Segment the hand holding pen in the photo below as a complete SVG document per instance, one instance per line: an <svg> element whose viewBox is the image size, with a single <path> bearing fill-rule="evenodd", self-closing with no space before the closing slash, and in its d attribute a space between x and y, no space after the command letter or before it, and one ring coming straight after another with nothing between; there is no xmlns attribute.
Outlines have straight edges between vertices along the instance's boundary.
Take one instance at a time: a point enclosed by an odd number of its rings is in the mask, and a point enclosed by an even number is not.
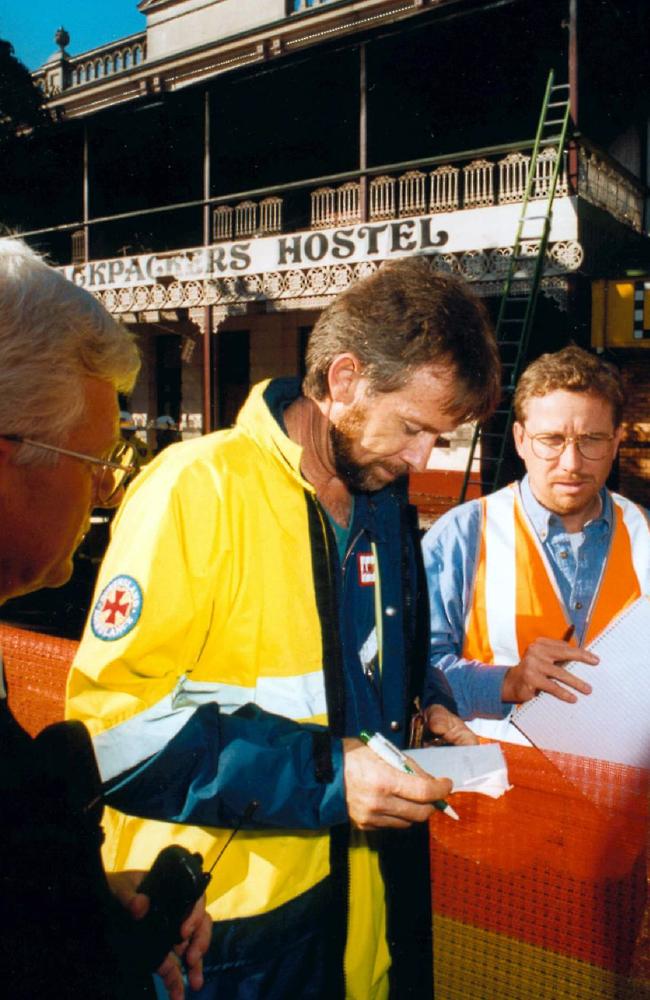
<svg viewBox="0 0 650 1000"><path fill-rule="evenodd" d="M393 762L389 767L376 751L358 739L346 738L343 742L345 794L349 817L352 823L360 829L367 830L386 828L405 828L415 823L427 821L435 810L434 802L443 801L451 791L451 782L445 778L434 778L420 769L411 774Z"/></svg>
<svg viewBox="0 0 650 1000"><path fill-rule="evenodd" d="M508 670L504 677L501 693L502 702L520 703L528 701L540 691L546 691L564 702L573 703L578 699L567 687L585 695L590 694L592 686L564 669L563 664L572 661L578 661L595 666L599 661L597 656L583 648L571 643L574 630L573 626L569 626L560 639L540 637L529 645L519 663Z"/></svg>
<svg viewBox="0 0 650 1000"><path fill-rule="evenodd" d="M409 774L416 774L412 764L404 753L391 742L378 732L371 734L363 729L360 734L361 740L383 759L387 763L399 770ZM459 821L459 816L451 806L443 799L435 799L432 804L438 810L443 812L451 818Z"/></svg>

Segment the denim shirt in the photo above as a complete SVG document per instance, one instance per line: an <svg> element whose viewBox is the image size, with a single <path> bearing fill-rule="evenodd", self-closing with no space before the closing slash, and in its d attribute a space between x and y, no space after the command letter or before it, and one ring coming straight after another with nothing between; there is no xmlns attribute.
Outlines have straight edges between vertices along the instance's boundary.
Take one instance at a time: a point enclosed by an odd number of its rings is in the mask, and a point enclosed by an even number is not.
<svg viewBox="0 0 650 1000"><path fill-rule="evenodd" d="M430 600L430 656L423 701L424 706L436 702L437 670L443 670L450 685L461 717L467 719L475 717L505 718L512 706L501 701L500 693L507 666L488 665L461 657L464 638L464 626L471 602L481 526L481 504L476 499L449 511L434 524L423 539L423 554ZM524 508L539 539L557 582L568 618L574 626L576 639L580 643L586 631L591 605L597 590L612 536L613 502L607 490L601 489L601 514L584 526L576 553L561 518L544 507L534 498L526 475L521 483L521 496Z"/></svg>

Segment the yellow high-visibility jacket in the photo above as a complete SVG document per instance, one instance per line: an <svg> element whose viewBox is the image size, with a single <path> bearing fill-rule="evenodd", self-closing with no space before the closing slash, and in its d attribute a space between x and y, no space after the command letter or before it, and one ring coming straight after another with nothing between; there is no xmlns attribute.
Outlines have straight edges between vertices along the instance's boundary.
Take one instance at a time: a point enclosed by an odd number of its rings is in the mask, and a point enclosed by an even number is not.
<svg viewBox="0 0 650 1000"><path fill-rule="evenodd" d="M139 475L114 523L113 538L100 573L92 612L69 680L68 714L88 724L111 803L124 811L108 810L105 858L109 869L148 868L162 847L175 842L202 854L206 869L214 863L236 824L244 822L217 866L208 891L209 910L215 921L213 964L231 968L223 994L235 996L231 966L240 963L239 981L285 954L287 963L308 962L318 996L385 997L388 957L379 855L358 833L350 838L344 797L341 736L358 734L360 727L405 731L408 711L408 660L415 593L415 540L407 528L404 503L394 487L356 502L352 538L342 580L331 529L311 487L300 474L301 449L287 437L277 416L298 390L292 379L256 386L233 429L171 447ZM371 690L358 659L366 629L374 631L385 667L379 691ZM343 955L348 921L357 955L348 948L343 986ZM271 978L257 994L269 999L276 996ZM345 615L340 619L341 591L345 591Z"/></svg>

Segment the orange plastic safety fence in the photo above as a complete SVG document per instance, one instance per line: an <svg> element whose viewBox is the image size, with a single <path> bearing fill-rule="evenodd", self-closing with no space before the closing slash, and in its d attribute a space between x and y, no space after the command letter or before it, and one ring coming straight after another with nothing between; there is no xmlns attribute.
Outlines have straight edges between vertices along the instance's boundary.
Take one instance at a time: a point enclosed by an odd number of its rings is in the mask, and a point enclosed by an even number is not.
<svg viewBox="0 0 650 1000"><path fill-rule="evenodd" d="M66 680L78 643L74 641L37 633L0 623L0 648L5 668L9 705L15 717L30 734L34 735L47 725L62 720L64 715Z"/></svg>
<svg viewBox="0 0 650 1000"><path fill-rule="evenodd" d="M431 839L436 999L474 998L520 1000L642 997L647 986L648 950L642 939L646 894L648 773L614 764L557 754L545 756L534 748L504 746L512 789L498 801L477 795L459 794L451 798L462 819L457 823L438 813L431 821Z"/></svg>

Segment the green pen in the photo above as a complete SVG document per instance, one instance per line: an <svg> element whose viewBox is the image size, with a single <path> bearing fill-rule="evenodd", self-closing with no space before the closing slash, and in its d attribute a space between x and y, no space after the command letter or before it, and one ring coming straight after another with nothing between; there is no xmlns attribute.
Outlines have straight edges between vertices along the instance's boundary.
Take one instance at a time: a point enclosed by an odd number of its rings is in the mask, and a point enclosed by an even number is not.
<svg viewBox="0 0 650 1000"><path fill-rule="evenodd" d="M383 760L388 764L399 770L411 774L415 773L409 764L406 756L379 732L371 733L363 729L358 736L362 742L368 746ZM435 808L451 818L459 820L458 814L445 800L439 799L432 803Z"/></svg>

